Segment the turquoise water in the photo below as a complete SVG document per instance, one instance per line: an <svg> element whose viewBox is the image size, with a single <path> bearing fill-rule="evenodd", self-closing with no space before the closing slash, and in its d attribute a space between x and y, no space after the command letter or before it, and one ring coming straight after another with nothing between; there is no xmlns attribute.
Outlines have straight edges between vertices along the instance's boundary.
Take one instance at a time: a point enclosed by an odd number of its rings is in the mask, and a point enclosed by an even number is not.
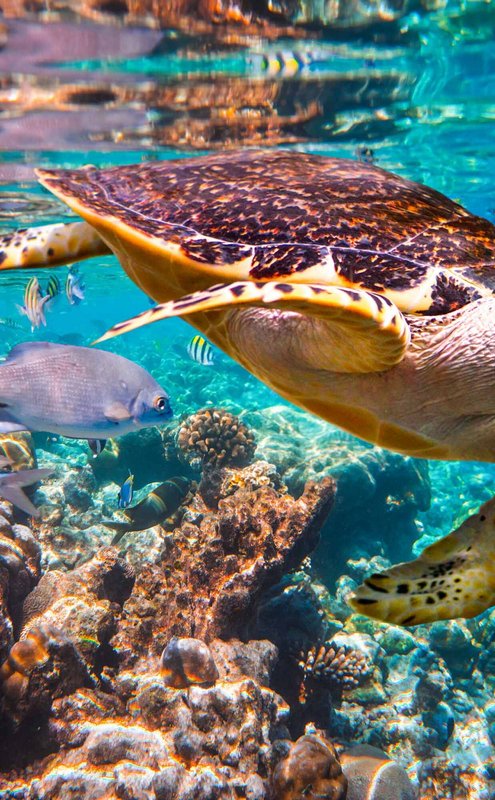
<svg viewBox="0 0 495 800"><path fill-rule="evenodd" d="M495 9L491 3L449 3L431 11L412 3L400 18L353 28L311 25L278 37L235 33L230 39L217 31L187 36L182 29L159 29L147 17L138 25L121 25L107 16L26 13L3 18L0 57L0 231L73 219L67 208L35 183L35 167L77 167L89 163L101 167L200 155L238 147L269 146L328 156L369 159L378 166L437 189L479 215L495 222ZM207 406L224 407L252 427L258 442L258 456L275 463L290 492L300 494L306 479L346 473L350 461L360 465L340 491L341 504L326 521L311 570L293 580L312 585L332 623L341 628L348 611L343 611L346 589L363 579L365 561L376 557L375 572L394 562L409 559L455 527L495 493L495 465L467 463L404 464L344 436L346 457L331 460L327 452L340 437L333 428L294 408L216 349L213 367L192 362L186 349L195 332L181 320L166 320L101 346L142 364L168 390L177 420ZM391 732L390 721L377 724L372 702L336 708L327 732L336 741L372 743L401 763L422 798L494 798L492 675L490 659L479 654L491 648L493 621L489 611L482 619L443 634L450 644L436 647L428 625L416 629L412 650L398 645L385 627L362 620L353 631L378 641L388 659L382 682L388 697L383 706L398 709L402 734ZM88 345L115 323L149 308L148 299L126 276L113 256L90 259L79 267L85 283L85 300L72 307L61 293L46 315L47 325L33 330L18 310L29 277L37 275L43 287L51 274L64 285L68 267L0 273L0 358L21 341L42 340ZM454 733L442 739L445 719L431 721L432 708L419 711L410 679L426 651L439 655L453 685L440 701L455 717ZM82 522L60 548L44 531L44 569L80 565L98 549L98 519L95 511L91 536L85 537ZM85 444L71 440L48 441L36 438L39 463L84 467L90 458ZM99 509L112 502L127 471L127 462L93 488ZM136 489L143 492L171 476L161 464L136 473ZM473 678L461 669L454 655L459 641L474 647ZM147 532L130 559L154 559L158 553L156 538ZM359 707L370 716L368 729L358 724ZM443 759L456 769L442 778ZM40 505L51 496L38 492Z"/></svg>

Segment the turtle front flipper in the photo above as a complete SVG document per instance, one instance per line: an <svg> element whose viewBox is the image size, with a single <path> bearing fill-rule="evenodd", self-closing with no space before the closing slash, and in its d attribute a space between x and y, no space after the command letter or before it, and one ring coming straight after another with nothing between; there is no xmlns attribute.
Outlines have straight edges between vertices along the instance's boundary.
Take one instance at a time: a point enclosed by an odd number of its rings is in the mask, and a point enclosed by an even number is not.
<svg viewBox="0 0 495 800"><path fill-rule="evenodd" d="M381 573L374 574L365 580L348 602L355 611L380 620L402 625L414 625L443 619L472 618L495 604L495 498L484 505L478 513L464 521L458 529L426 548L418 558L409 562L398 564Z"/></svg>
<svg viewBox="0 0 495 800"><path fill-rule="evenodd" d="M85 222L75 222L73 223L61 223L24 229L0 236L0 270L5 270L29 267L45 267L61 265L81 260L98 255L105 255L111 252L93 228Z"/></svg>
<svg viewBox="0 0 495 800"><path fill-rule="evenodd" d="M239 281L231 284L220 284L210 288L155 307L114 326L97 341L101 341L135 329L155 321L177 316L187 316L242 305L276 308L318 318L326 323L325 335L322 339L321 362L317 366L328 371L349 372L376 372L388 369L401 361L408 346L410 335L406 320L394 304L386 297L366 291L314 284Z"/></svg>

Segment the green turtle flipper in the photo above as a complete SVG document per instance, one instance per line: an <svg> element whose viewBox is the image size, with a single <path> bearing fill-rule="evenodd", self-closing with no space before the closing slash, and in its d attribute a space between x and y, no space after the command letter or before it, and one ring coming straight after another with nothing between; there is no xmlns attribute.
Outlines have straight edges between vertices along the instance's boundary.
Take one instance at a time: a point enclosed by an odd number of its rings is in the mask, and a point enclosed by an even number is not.
<svg viewBox="0 0 495 800"><path fill-rule="evenodd" d="M98 255L108 254L110 251L94 229L85 222L75 222L73 223L59 223L45 226L22 229L0 236L0 270L14 269L28 267L45 267L61 265Z"/></svg>
<svg viewBox="0 0 495 800"><path fill-rule="evenodd" d="M495 604L495 498L484 505L478 513L465 520L459 528L425 549L417 559L409 562L398 564L383 572L370 575L347 601L355 611L380 620L402 625L414 625L443 619L472 618Z"/></svg>

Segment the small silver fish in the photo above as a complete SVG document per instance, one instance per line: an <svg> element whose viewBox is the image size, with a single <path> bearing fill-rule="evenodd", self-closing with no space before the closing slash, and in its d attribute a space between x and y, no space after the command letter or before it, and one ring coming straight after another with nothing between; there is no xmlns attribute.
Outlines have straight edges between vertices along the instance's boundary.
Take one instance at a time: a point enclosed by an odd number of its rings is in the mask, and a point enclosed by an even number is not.
<svg viewBox="0 0 495 800"><path fill-rule="evenodd" d="M65 289L66 297L71 305L78 305L85 297L84 291L85 287L81 277L76 268L70 268L66 278Z"/></svg>
<svg viewBox="0 0 495 800"><path fill-rule="evenodd" d="M43 469L35 469L25 470L0 474L0 496L19 508L26 513L34 517L39 517L39 511L23 491L23 487L29 486L38 481L51 475L54 471L53 469L45 468Z"/></svg>
<svg viewBox="0 0 495 800"><path fill-rule="evenodd" d="M118 507L122 509L126 508L131 504L133 497L133 491L134 475L129 472L129 475L122 485L118 494Z"/></svg>
<svg viewBox="0 0 495 800"><path fill-rule="evenodd" d="M28 318L31 323L31 330L46 324L45 312L44 307L51 298L48 296L42 297L39 281L36 277L32 277L27 283L24 294L24 306L17 306L19 313L24 314Z"/></svg>
<svg viewBox="0 0 495 800"><path fill-rule="evenodd" d="M91 348L42 342L28 342L14 346L0 367L0 432L19 430L43 431L72 438L103 439L115 437L147 426L159 424L173 416L168 395L147 371L132 361L110 352Z"/></svg>
<svg viewBox="0 0 495 800"><path fill-rule="evenodd" d="M191 359L202 365L210 366L214 364L214 352L212 347L207 340L206 340L200 335L196 335L190 341L187 348L188 353Z"/></svg>

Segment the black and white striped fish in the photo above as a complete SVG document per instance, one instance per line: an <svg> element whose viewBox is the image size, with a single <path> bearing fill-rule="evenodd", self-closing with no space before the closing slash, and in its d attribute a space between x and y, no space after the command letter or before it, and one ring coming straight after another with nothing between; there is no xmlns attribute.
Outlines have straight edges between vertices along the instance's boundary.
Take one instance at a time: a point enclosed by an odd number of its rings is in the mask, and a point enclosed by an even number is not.
<svg viewBox="0 0 495 800"><path fill-rule="evenodd" d="M214 364L214 352L212 347L209 342L199 335L197 335L192 338L187 347L187 351L191 359L200 364L210 366Z"/></svg>

